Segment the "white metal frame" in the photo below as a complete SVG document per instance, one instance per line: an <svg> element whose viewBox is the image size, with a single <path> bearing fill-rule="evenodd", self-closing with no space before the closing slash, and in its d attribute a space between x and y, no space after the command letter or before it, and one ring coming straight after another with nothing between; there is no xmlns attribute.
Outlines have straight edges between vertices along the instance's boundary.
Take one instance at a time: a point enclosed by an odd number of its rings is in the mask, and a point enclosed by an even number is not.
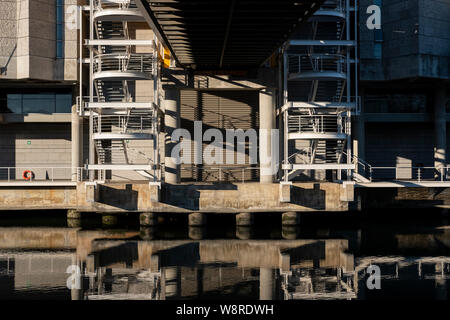
<svg viewBox="0 0 450 320"><path fill-rule="evenodd" d="M357 0L332 0L326 2L313 16L315 23L320 24L322 15L340 22L345 23L345 31L344 38L339 40L323 40L319 39L299 40L289 40L283 48L283 93L282 106L280 114L282 118L284 134L283 162L282 166L284 183L289 182L291 174L299 170L337 170L338 180L342 180L342 169L347 173L347 179L351 180L355 165L351 157L347 157L345 161L345 154L351 154L351 116L359 112L359 102L357 81L358 77L357 67L358 61L358 54L356 42L358 31L357 22ZM298 80L319 81L324 80L345 80L346 91L345 100L334 101L331 96L329 101L315 101L314 97L311 101L288 101L288 82ZM290 154L289 147L289 140L310 140L310 146L317 146L318 141L329 140L341 141L342 150L337 152L337 163L330 163L320 164L314 163L315 151L311 149L305 156L311 160L306 163L291 163L297 154ZM322 127L318 126L315 130L314 120L310 120L308 130L302 130L301 117L322 119ZM324 130L323 116L335 117L337 122L336 129ZM314 46L327 47L337 47L339 52L331 51L327 53L314 53ZM290 53L288 49L294 47L308 47L307 54ZM293 130L292 122L296 120L291 117L299 117L298 130ZM354 81L352 81L352 64L354 64ZM354 28L354 38L352 38L351 29L352 23ZM353 11L354 21L351 21ZM346 163L342 163L343 159Z"/></svg>
<svg viewBox="0 0 450 320"><path fill-rule="evenodd" d="M89 161L87 167L91 182L97 179L104 180L104 170L121 170L137 172L145 178L157 183L161 182L161 172L159 148L159 123L160 119L158 74L159 64L157 57L157 39L142 40L130 39L128 29L128 21L143 21L142 15L133 0L91 0L88 6L84 6L80 13L80 37L79 41L80 59L79 71L80 85L80 95L77 101L79 115L89 119ZM99 140L122 141L125 155L126 163L100 163L98 148L102 148ZM145 164L134 164L129 162L126 152L126 144L127 140L147 140L152 142L153 154L144 156L149 163ZM153 101L143 101L137 102L128 92L128 82L142 79L147 80L154 79L153 96ZM97 24L105 21L122 22L124 35L124 39L112 39L102 38L98 30ZM106 97L100 94L107 88L107 81L122 81L122 90L125 95L123 101L107 101ZM83 64L89 64L89 97L83 97ZM153 52L143 54L131 53L131 46L149 46L153 47ZM83 10L89 18L89 39L83 39ZM101 132L103 120L118 124L113 129ZM130 120L135 122L141 119L140 130L129 129ZM106 46L117 49L118 53L106 54L101 50ZM89 58L84 60L81 54L84 47L89 48Z"/></svg>

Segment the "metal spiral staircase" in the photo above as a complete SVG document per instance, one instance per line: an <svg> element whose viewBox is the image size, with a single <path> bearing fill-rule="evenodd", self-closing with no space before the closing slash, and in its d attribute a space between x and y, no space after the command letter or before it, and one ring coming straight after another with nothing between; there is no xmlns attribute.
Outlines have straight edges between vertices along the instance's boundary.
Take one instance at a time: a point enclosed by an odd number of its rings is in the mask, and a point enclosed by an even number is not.
<svg viewBox="0 0 450 320"><path fill-rule="evenodd" d="M158 184L161 178L158 139L159 133L157 71L158 65L156 47L153 40L137 40L131 38L128 26L130 22L140 22L145 20L133 0L91 0L89 7L90 13L90 38L86 42L90 52L89 65L90 72L89 83L89 97L81 98L83 107L80 112L85 116L89 117L90 129L90 155L88 169L98 172L97 176L91 175L91 180L99 179L103 181L112 177L107 173L115 170L136 172L139 176ZM136 82L140 80L153 80L153 98L142 99L136 95ZM152 47L152 52L142 53L135 53L138 46ZM135 141L144 141L136 146Z"/></svg>
<svg viewBox="0 0 450 320"><path fill-rule="evenodd" d="M284 106L282 110L284 126L284 159L282 167L284 174L283 181L287 182L301 178L311 180L342 179L342 172L346 173L348 178L351 178L351 172L355 167L350 157L345 156L351 153L351 116L358 112L358 105L356 81L356 71L357 55L355 43L356 27L352 33L350 27L356 25L356 14L351 18L356 9L357 0L328 0L310 19L307 26L284 48Z"/></svg>

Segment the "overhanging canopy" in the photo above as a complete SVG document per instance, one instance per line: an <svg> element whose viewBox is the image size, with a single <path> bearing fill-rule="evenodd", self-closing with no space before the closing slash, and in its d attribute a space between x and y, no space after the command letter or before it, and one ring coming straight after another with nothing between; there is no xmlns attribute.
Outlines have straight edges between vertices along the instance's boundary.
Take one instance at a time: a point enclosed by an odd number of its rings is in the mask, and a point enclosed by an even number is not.
<svg viewBox="0 0 450 320"><path fill-rule="evenodd" d="M325 0L154 0L136 0L146 19L159 38L172 53L178 64L184 67L200 70L216 70L220 69L239 70L258 67L276 51L303 22L318 9Z"/></svg>

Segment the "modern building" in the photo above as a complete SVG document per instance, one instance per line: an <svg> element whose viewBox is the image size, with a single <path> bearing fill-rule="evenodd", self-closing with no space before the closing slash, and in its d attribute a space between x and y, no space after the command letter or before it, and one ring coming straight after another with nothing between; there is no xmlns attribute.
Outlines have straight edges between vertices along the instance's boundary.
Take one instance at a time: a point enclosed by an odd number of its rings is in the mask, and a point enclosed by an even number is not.
<svg viewBox="0 0 450 320"><path fill-rule="evenodd" d="M295 211L308 210L349 210L354 187L399 181L421 187L446 186L447 114L450 69L450 3L443 1L352 0L258 1L195 1L107 0L78 1L11 0L0 2L1 29L0 66L0 187L6 190L10 185L67 188L59 207L98 211L117 210L149 211L146 200L170 205L150 204L158 210L213 210L202 199L213 197L208 191L229 192L222 200L227 210ZM125 188L123 196L133 205L122 207L120 198L106 199L114 194L112 183ZM143 185L150 186L150 191L135 191ZM303 188L318 191L307 196ZM211 183L229 186L211 188ZM247 191L251 200L242 200ZM266 196L250 197L255 192ZM239 189L239 197L231 193Z"/></svg>

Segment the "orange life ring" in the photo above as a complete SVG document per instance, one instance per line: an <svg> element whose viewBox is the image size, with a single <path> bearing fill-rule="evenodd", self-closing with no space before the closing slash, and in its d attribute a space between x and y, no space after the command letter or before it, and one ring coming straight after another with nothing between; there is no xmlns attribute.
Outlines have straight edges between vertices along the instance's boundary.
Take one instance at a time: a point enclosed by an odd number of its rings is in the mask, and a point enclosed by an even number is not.
<svg viewBox="0 0 450 320"><path fill-rule="evenodd" d="M34 176L33 172L29 170L26 170L24 171L22 176L24 180L28 181L31 180L32 176L33 178Z"/></svg>

